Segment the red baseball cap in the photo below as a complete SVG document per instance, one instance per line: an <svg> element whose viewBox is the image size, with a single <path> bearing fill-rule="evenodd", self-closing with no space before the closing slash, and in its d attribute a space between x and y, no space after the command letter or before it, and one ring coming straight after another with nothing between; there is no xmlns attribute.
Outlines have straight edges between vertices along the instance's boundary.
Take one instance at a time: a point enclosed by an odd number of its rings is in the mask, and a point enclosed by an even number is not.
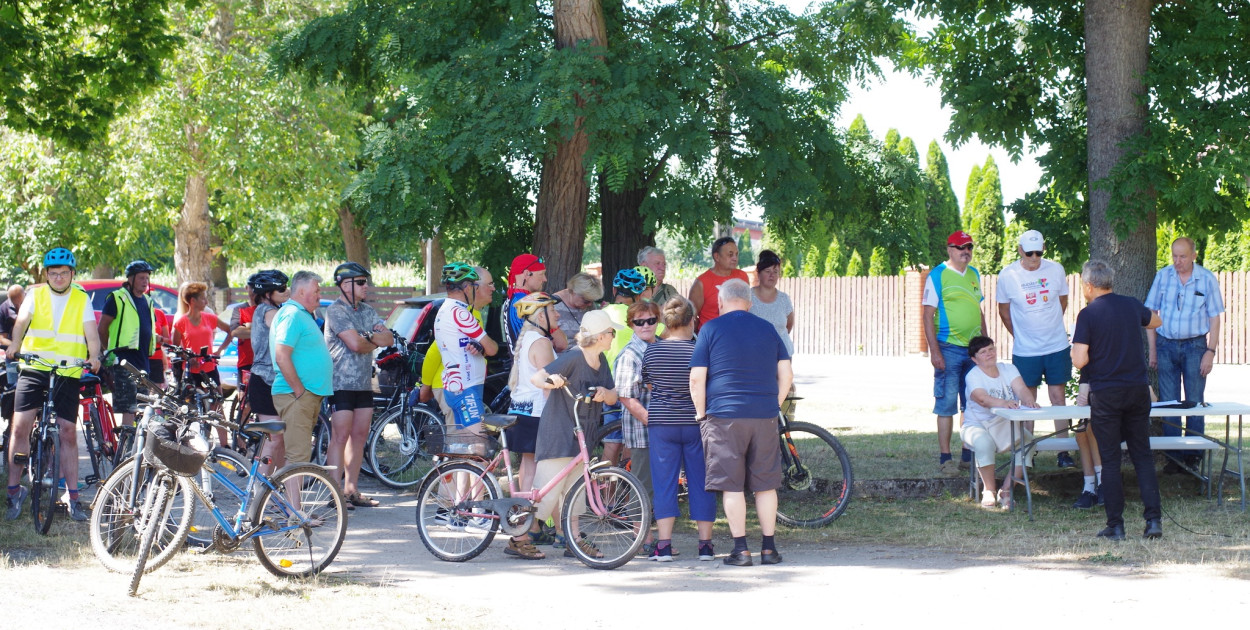
<svg viewBox="0 0 1250 630"><path fill-rule="evenodd" d="M972 243L973 239L970 235L960 229L950 234L947 240L947 245L960 246Z"/></svg>
<svg viewBox="0 0 1250 630"><path fill-rule="evenodd" d="M513 285L516 277L526 271L542 271L546 269L543 259L530 253L523 253L514 258L509 269L508 280L509 288Z"/></svg>

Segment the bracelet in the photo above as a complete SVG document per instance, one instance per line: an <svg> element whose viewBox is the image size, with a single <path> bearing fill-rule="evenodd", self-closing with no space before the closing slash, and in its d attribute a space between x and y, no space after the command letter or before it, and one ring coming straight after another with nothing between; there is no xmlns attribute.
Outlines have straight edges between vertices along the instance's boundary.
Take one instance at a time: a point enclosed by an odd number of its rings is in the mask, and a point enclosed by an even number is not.
<svg viewBox="0 0 1250 630"><path fill-rule="evenodd" d="M1216 348L1208 347L1207 346L1206 351L1213 353L1213 354L1217 352Z"/></svg>

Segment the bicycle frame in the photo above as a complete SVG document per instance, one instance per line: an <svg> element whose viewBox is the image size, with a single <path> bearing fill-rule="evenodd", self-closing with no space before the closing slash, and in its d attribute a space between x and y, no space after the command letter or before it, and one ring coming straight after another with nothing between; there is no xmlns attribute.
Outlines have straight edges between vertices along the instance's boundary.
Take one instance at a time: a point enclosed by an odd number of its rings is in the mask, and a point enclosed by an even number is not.
<svg viewBox="0 0 1250 630"><path fill-rule="evenodd" d="M80 397L80 411L84 429L86 430L87 421L90 417L90 409L94 406L97 410L104 439L108 446L115 451L118 445L117 439L114 433L116 423L112 406L104 396L101 385L97 383L88 393L88 397Z"/></svg>

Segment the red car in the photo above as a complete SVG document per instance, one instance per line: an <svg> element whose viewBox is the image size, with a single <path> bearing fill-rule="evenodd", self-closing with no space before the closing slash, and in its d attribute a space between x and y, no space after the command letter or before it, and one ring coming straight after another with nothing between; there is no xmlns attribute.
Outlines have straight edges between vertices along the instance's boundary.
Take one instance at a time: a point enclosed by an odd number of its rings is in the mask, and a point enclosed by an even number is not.
<svg viewBox="0 0 1250 630"><path fill-rule="evenodd" d="M89 295L98 321L109 294L121 287L124 281L119 279L107 280L86 279L77 281ZM160 309L171 316L177 312L178 304L177 290L156 284L150 284L149 298Z"/></svg>

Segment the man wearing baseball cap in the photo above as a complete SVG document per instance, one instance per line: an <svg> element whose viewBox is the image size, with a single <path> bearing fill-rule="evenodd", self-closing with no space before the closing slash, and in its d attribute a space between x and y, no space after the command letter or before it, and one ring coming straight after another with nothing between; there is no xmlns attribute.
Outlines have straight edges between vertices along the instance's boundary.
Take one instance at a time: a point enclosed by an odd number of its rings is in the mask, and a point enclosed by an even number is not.
<svg viewBox="0 0 1250 630"><path fill-rule="evenodd" d="M546 269L545 262L542 258L530 253L522 253L514 258L508 272L508 283L506 307L507 319L506 333L509 346L517 339L524 321L517 313L515 305L529 293L542 290L546 280ZM553 331L553 347L557 353L562 352L568 348L568 339L562 330Z"/></svg>
<svg viewBox="0 0 1250 630"><path fill-rule="evenodd" d="M962 449L961 463L954 462L949 450L953 429L953 417L965 404L965 377L974 365L967 351L970 340L986 328L980 305L982 299L979 270L970 266L974 244L971 236L961 230L951 234L947 241L948 260L931 270L926 278L922 301L924 330L931 362L934 368L934 412L937 417L939 449L939 466L944 474L954 475L971 461L971 452L966 448Z"/></svg>
<svg viewBox="0 0 1250 630"><path fill-rule="evenodd" d="M1038 230L1028 230L1019 237L1018 246L1019 259L1006 267L998 276L996 292L999 316L1004 326L1013 337L1012 363L1019 370L1025 384L1036 395L1040 383L1045 380L1050 401L1053 406L1065 405L1065 385L1070 380L1072 371L1069 341L1062 317L1068 304L1069 288L1064 270L1060 264L1043 258L1045 246L1043 235ZM1077 433L1085 474L1085 486L1074 508L1087 509L1096 504L1097 478L1101 471L1101 462L1097 457L1097 446L1089 443L1086 433ZM1076 465L1065 450L1056 456L1060 468L1071 468ZM1055 429L1065 438L1069 420L1055 420Z"/></svg>

